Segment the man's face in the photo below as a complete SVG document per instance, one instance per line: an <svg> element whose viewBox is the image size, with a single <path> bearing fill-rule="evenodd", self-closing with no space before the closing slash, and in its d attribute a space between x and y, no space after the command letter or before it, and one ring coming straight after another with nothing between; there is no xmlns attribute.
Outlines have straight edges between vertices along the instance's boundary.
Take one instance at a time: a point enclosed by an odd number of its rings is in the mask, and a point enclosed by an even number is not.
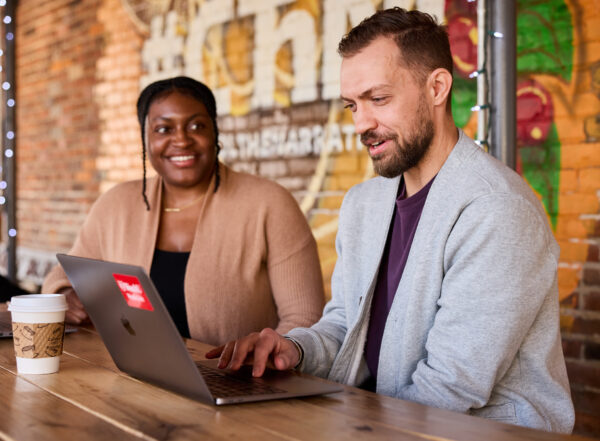
<svg viewBox="0 0 600 441"><path fill-rule="evenodd" d="M352 111L356 132L361 135L361 141L368 148L368 152L373 161L375 171L383 177L395 177L417 165L426 154L432 141L434 133L433 123L427 102L424 85L419 83L407 68L402 67L400 50L392 39L381 36L355 55L343 59L341 71L341 95L346 107Z"/></svg>

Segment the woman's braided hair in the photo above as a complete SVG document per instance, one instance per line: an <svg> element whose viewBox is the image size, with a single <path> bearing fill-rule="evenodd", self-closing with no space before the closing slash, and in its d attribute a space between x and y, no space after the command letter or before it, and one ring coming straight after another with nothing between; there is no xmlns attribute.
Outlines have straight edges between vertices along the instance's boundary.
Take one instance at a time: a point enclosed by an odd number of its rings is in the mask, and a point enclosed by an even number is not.
<svg viewBox="0 0 600 441"><path fill-rule="evenodd" d="M143 182L142 195L148 211L150 209L150 205L146 195L146 144L145 127L147 114L152 103L158 98L173 92L176 92L191 96L203 103L213 123L213 127L215 135L215 146L216 150L215 165L215 185L214 192L216 192L219 186L220 180L218 155L220 151L218 140L219 135L216 118L216 102L213 93L207 86L200 82L188 77L181 76L168 79L157 81L149 85L141 92L137 102L137 113L141 131L142 143L143 175Z"/></svg>

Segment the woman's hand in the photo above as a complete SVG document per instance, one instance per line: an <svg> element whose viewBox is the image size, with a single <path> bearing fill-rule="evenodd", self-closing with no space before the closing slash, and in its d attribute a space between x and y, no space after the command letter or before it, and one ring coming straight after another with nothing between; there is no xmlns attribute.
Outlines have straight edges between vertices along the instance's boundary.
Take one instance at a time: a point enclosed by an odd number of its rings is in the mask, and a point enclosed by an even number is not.
<svg viewBox="0 0 600 441"><path fill-rule="evenodd" d="M68 308L65 315L65 321L70 324L80 325L90 323L89 317L77 295L72 287L68 287L63 289L58 292L64 294L67 302Z"/></svg>

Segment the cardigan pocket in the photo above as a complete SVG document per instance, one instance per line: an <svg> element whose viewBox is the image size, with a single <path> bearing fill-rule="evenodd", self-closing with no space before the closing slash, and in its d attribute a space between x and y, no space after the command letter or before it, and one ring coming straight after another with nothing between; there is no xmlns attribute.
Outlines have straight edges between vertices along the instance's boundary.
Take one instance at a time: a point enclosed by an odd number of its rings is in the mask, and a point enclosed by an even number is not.
<svg viewBox="0 0 600 441"><path fill-rule="evenodd" d="M489 405L479 409L471 409L468 413L471 415L506 423L516 424L518 423L514 403L509 402L501 404Z"/></svg>

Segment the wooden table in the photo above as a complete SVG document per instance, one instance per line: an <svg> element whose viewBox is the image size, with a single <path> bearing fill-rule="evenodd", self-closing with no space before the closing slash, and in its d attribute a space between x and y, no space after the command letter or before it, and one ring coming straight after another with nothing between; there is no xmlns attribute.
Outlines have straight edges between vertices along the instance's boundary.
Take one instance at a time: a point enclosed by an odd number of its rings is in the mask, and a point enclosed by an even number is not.
<svg viewBox="0 0 600 441"><path fill-rule="evenodd" d="M66 335L59 373L47 375L17 375L12 339L0 339L0 440L76 440L85 439L112 440L220 439L297 440L371 440L375 439L412 440L488 440L574 440L586 438L554 434L508 425L398 400L347 386L343 392L326 396L224 406L217 407L203 404L131 378L117 369L95 330L82 328L78 332ZM187 344L194 358L201 359L208 346L191 340Z"/></svg>

